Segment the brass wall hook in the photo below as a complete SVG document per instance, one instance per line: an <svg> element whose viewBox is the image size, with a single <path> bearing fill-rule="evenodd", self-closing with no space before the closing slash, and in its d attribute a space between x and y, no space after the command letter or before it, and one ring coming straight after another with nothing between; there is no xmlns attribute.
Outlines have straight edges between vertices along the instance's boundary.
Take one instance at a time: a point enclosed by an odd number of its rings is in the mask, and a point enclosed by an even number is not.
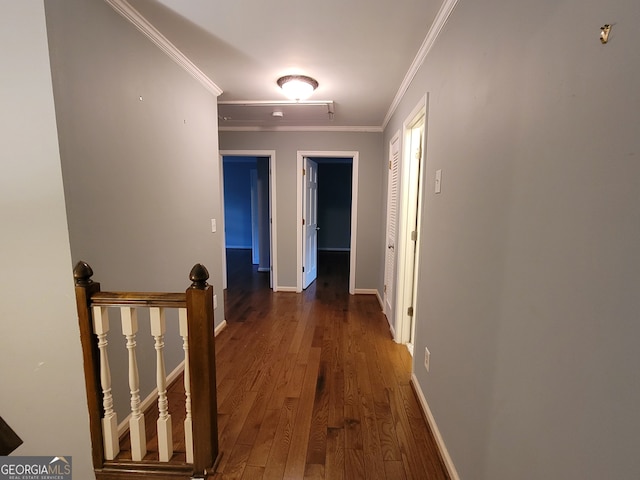
<svg viewBox="0 0 640 480"><path fill-rule="evenodd" d="M606 44L608 42L609 34L611 29L611 25L609 24L605 24L601 29L600 36L600 40L602 44Z"/></svg>

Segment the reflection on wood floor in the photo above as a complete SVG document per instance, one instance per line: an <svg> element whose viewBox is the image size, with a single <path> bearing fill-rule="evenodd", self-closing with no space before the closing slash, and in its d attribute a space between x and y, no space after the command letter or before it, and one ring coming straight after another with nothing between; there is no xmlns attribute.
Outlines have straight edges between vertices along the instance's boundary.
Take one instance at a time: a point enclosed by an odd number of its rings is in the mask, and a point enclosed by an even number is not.
<svg viewBox="0 0 640 480"><path fill-rule="evenodd" d="M375 295L348 295L349 252L320 252L318 278L303 294L272 292L269 288L269 273L257 273L250 263L250 250L228 250L228 288L226 294L226 328L217 338L218 407L220 448L223 453L216 478L266 479L292 478L358 479L362 478L415 479L448 479L410 383L411 359L405 347L394 343Z"/></svg>
<svg viewBox="0 0 640 480"><path fill-rule="evenodd" d="M410 383L411 359L406 348L392 341L387 321L374 295L348 295L349 253L320 252L318 279L303 294L274 292L269 289L269 273L257 273L248 250L228 250L228 287L225 297L227 327L216 338L219 443L222 456L214 479L326 479L330 480L385 479L449 479ZM181 376L172 385L168 393L171 410L176 452L172 461L185 462L182 423L184 419L184 388ZM157 442L153 436L157 410L155 406L146 412L149 458L157 458ZM123 438L121 458L130 458L128 440Z"/></svg>

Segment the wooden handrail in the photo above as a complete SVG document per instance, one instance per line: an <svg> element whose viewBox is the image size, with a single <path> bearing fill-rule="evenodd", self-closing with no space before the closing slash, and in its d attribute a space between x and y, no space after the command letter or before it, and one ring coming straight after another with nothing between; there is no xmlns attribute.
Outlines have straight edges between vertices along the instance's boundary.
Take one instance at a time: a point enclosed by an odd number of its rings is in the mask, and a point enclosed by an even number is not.
<svg viewBox="0 0 640 480"><path fill-rule="evenodd" d="M206 478L213 474L219 455L218 439L213 302L213 287L207 283L209 276L205 267L199 264L193 267L189 276L192 283L184 293L136 292L101 292L99 283L92 281L93 271L86 262L79 262L74 269L77 308L83 354L86 393L88 402L94 471L98 479L116 479L139 478L142 472L179 479L184 478ZM124 462L120 464L115 460L105 460L102 426L102 418L104 414L100 381L100 356L94 330L92 307L148 307L187 308L189 381L191 393L191 409L193 421L193 463L180 465L157 462Z"/></svg>
<svg viewBox="0 0 640 480"><path fill-rule="evenodd" d="M127 306L154 307L181 308L186 308L186 293L135 292L97 292L91 298L92 306L114 307Z"/></svg>

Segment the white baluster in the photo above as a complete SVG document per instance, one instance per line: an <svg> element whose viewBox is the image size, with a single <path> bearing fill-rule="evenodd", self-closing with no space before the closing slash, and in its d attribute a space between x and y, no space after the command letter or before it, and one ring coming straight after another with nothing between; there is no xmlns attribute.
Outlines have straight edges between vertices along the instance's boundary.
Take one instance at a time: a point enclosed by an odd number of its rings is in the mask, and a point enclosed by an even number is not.
<svg viewBox="0 0 640 480"><path fill-rule="evenodd" d="M159 417L157 421L158 441L159 460L165 462L169 461L173 454L173 446L171 417L168 412L168 403L166 387L166 375L163 351L164 347L164 337L166 329L165 315L164 308L154 307L150 308L151 332L155 341L155 347L157 354L157 366L156 370L158 397L158 403Z"/></svg>
<svg viewBox="0 0 640 480"><path fill-rule="evenodd" d="M138 331L137 310L131 307L121 307L121 313L122 329L127 341L126 346L128 351L129 363L129 382L131 397L131 416L129 422L132 460L139 461L143 459L146 454L146 441L145 420L143 412L141 410L141 404L139 392L139 377L136 353L136 343L135 338Z"/></svg>
<svg viewBox="0 0 640 480"><path fill-rule="evenodd" d="M183 340L183 349L185 353L184 370L185 406L186 413L184 422L185 442L186 459L187 463L193 463L193 440L192 421L191 402L190 379L189 359L188 352L189 348L188 343L188 332L187 311L184 307L179 310L179 324L180 334Z"/></svg>
<svg viewBox="0 0 640 480"><path fill-rule="evenodd" d="M113 400L111 390L111 376L107 350L107 334L109 330L108 308L104 307L93 307L93 321L94 331L98 337L98 346L100 354L100 377L103 396L103 400L104 418L102 419L103 429L103 438L105 459L109 460L113 460L119 452L119 443L117 423L117 415L113 409Z"/></svg>

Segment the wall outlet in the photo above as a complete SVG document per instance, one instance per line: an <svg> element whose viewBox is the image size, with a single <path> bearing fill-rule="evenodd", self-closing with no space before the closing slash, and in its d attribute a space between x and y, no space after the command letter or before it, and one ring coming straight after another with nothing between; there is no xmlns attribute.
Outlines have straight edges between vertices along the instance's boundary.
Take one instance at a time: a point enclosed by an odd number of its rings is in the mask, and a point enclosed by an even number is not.
<svg viewBox="0 0 640 480"><path fill-rule="evenodd" d="M214 294L213 299L213 305L214 311L217 307L217 295Z"/></svg>
<svg viewBox="0 0 640 480"><path fill-rule="evenodd" d="M430 353L428 349L428 348L425 347L425 353L424 364L427 371L429 371L430 367Z"/></svg>
<svg viewBox="0 0 640 480"><path fill-rule="evenodd" d="M216 233L217 230L216 219L211 219L211 229L212 233Z"/></svg>

